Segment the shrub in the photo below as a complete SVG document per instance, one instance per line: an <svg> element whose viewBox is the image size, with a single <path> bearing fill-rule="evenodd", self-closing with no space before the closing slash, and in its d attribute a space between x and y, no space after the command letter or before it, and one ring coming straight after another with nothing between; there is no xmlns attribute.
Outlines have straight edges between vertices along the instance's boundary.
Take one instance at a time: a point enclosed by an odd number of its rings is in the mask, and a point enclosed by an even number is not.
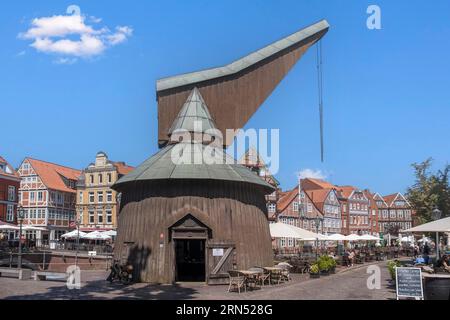
<svg viewBox="0 0 450 320"><path fill-rule="evenodd" d="M312 265L311 265L310 269L310 273L315 274L319 273L320 270L318 264L316 263Z"/></svg>
<svg viewBox="0 0 450 320"><path fill-rule="evenodd" d="M388 270L390 274L392 280L395 280L396 278L396 274L395 269L396 267L400 267L401 265L400 261L396 260L392 260L394 261L389 261L387 264Z"/></svg>

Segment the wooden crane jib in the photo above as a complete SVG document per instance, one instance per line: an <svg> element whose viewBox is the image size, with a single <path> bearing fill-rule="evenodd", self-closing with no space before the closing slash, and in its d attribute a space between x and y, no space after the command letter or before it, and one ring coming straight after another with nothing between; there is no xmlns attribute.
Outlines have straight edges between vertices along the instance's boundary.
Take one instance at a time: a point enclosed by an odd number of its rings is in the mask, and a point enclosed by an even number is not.
<svg viewBox="0 0 450 320"><path fill-rule="evenodd" d="M218 128L226 138L226 129L236 130L242 128L296 63L308 49L323 37L329 29L329 25L325 19L316 23L232 63L225 66L157 80L158 124L158 142L160 147L166 145L169 139L168 132L171 125L194 87L198 88L205 101ZM232 142L224 140L225 147Z"/></svg>

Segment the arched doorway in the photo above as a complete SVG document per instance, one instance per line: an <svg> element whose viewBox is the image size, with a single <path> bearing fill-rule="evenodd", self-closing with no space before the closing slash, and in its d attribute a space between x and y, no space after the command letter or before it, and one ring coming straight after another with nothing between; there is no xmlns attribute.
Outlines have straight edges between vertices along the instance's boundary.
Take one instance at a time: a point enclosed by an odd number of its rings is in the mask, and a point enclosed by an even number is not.
<svg viewBox="0 0 450 320"><path fill-rule="evenodd" d="M211 235L211 229L190 214L188 214L174 224L169 229L174 250L175 278L176 281L193 281L206 282L206 268L207 264L206 243Z"/></svg>

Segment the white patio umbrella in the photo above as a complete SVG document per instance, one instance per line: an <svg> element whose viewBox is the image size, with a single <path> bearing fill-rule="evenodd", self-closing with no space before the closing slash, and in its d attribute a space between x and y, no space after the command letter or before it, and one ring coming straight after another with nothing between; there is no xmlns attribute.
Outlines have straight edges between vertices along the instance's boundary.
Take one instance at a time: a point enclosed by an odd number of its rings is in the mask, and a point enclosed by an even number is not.
<svg viewBox="0 0 450 320"><path fill-rule="evenodd" d="M361 237L355 234L351 234L347 236L345 236L345 240L350 241L359 241L363 239L359 238Z"/></svg>
<svg viewBox="0 0 450 320"><path fill-rule="evenodd" d="M404 230L404 232L408 232L406 233L413 232L450 232L450 217L446 217L448 218L445 218L434 221L427 223L408 229Z"/></svg>
<svg viewBox="0 0 450 320"><path fill-rule="evenodd" d="M279 223L275 223L269 224L270 229L270 233L273 238L293 238L302 240L307 241L313 241L318 239L321 240L327 240L327 237L321 234L319 234L297 227L288 224L277 222Z"/></svg>
<svg viewBox="0 0 450 320"><path fill-rule="evenodd" d="M101 233L103 232L96 231L95 231L88 233L81 237L82 239L93 240L110 240L111 238L111 236Z"/></svg>
<svg viewBox="0 0 450 320"><path fill-rule="evenodd" d="M334 234L329 236L328 235L327 240L332 241L342 241L346 240L346 237L344 235L340 234Z"/></svg>
<svg viewBox="0 0 450 320"><path fill-rule="evenodd" d="M420 225L409 229L405 230L405 232L435 232L436 234L436 254L439 258L440 257L439 246L439 233L442 232L450 232L450 217L446 217L446 218L441 219Z"/></svg>
<svg viewBox="0 0 450 320"><path fill-rule="evenodd" d="M77 238L78 236L78 232L77 230L73 230L73 231L66 233L60 236L63 238L70 239ZM86 235L86 233L81 231L79 231L79 234L80 238L85 235Z"/></svg>
<svg viewBox="0 0 450 320"><path fill-rule="evenodd" d="M117 231L115 230L108 230L110 231L105 231L101 233L103 234L113 237L117 236Z"/></svg>
<svg viewBox="0 0 450 320"><path fill-rule="evenodd" d="M376 241L380 240L380 239L374 236L366 234L367 235L363 235L359 236L359 240L368 241Z"/></svg>

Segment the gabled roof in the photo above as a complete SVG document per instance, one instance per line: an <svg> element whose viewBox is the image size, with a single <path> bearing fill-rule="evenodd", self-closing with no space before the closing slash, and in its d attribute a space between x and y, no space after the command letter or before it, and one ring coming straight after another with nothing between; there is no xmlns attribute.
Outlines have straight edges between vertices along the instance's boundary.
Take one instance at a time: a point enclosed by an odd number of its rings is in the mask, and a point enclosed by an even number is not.
<svg viewBox="0 0 450 320"><path fill-rule="evenodd" d="M384 201L386 202L388 206L391 206L393 202L398 195L400 193L393 193L395 194L391 194L389 195L383 196Z"/></svg>
<svg viewBox="0 0 450 320"><path fill-rule="evenodd" d="M327 198L329 194L334 189L317 189L315 190L304 190L305 192L316 207L322 214L325 201Z"/></svg>
<svg viewBox="0 0 450 320"><path fill-rule="evenodd" d="M375 193L374 195L373 193L373 198L375 202L382 201L383 203L386 207L388 206L385 200L379 193ZM378 207L378 204L377 205Z"/></svg>
<svg viewBox="0 0 450 320"><path fill-rule="evenodd" d="M396 199L400 196L404 202L405 201L410 207L410 204L408 200L404 197L402 193L398 192L396 193L385 196L383 196L383 198L389 207L391 207Z"/></svg>
<svg viewBox="0 0 450 320"><path fill-rule="evenodd" d="M188 98L181 109L179 113L168 132L169 137L177 130L184 130L190 132L194 132L205 133L207 130L216 129L216 124L212 118L204 100L196 86L191 92ZM202 127L197 127L200 125Z"/></svg>
<svg viewBox="0 0 450 320"><path fill-rule="evenodd" d="M337 189L338 187L324 180L320 179L308 178L303 178L305 179L301 179L302 190L303 189Z"/></svg>
<svg viewBox="0 0 450 320"><path fill-rule="evenodd" d="M19 175L9 163L1 156L0 157L0 165L1 163L4 167L4 169L3 170L0 166L0 176L5 176L11 178L15 178L20 180L20 176Z"/></svg>
<svg viewBox="0 0 450 320"><path fill-rule="evenodd" d="M70 180L77 181L82 171L79 170L51 163L40 160L30 158L26 158L36 173L40 178L46 187L50 189L55 190L67 192L75 192L75 190L67 186L64 182L63 177Z"/></svg>
<svg viewBox="0 0 450 320"><path fill-rule="evenodd" d="M327 20L323 20L271 44L225 66L189 73L165 78L158 80L156 85L157 91L161 91L178 87L197 83L234 74L235 74L273 56L280 52L289 48L307 39L308 38L328 30L329 26Z"/></svg>
<svg viewBox="0 0 450 320"><path fill-rule="evenodd" d="M258 168L259 170L263 169L265 174L264 176L260 176L265 180L271 184L277 187L280 185L279 181L273 176L267 167L264 161L257 150L254 147L250 147L238 162L240 164L247 167L252 168Z"/></svg>
<svg viewBox="0 0 450 320"><path fill-rule="evenodd" d="M298 187L295 187L295 188L287 192L286 192L282 195L277 203L277 208L279 212L281 212L285 210L297 197L298 199Z"/></svg>
<svg viewBox="0 0 450 320"><path fill-rule="evenodd" d="M352 186L338 186L337 188L342 196L343 197L348 199L357 188L356 188Z"/></svg>

